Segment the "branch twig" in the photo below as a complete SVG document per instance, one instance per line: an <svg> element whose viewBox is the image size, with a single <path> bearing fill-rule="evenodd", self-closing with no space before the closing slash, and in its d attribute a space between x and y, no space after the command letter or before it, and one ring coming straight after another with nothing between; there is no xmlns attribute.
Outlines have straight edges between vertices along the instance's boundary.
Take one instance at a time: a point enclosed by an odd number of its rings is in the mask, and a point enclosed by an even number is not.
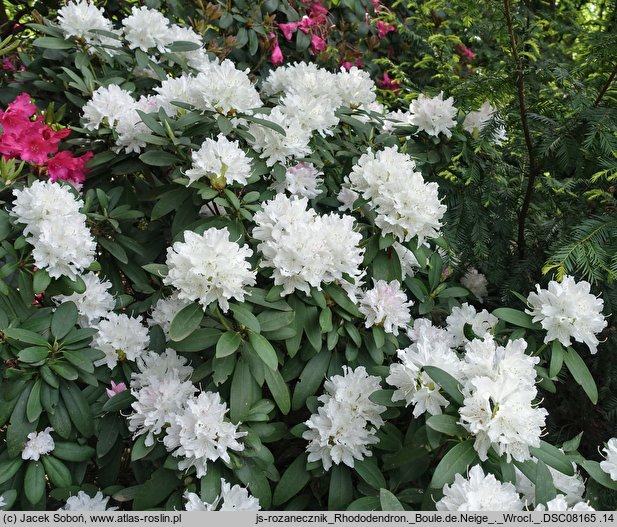
<svg viewBox="0 0 617 527"><path fill-rule="evenodd" d="M595 107L597 107L600 103L606 92L607 92L611 85L617 75L617 66L616 64L615 68L612 73L607 80L607 81L599 93L593 105Z"/></svg>
<svg viewBox="0 0 617 527"><path fill-rule="evenodd" d="M512 52L516 67L517 77L516 82L520 116L528 157L529 166L528 175L528 182L522 206L518 216L518 229L517 242L519 258L524 258L526 245L525 238L525 224L532 197L535 180L538 172L538 168L534 155L534 147L529 127L525 95L524 68L518 53L517 44L511 14L510 0L504 0L504 8Z"/></svg>

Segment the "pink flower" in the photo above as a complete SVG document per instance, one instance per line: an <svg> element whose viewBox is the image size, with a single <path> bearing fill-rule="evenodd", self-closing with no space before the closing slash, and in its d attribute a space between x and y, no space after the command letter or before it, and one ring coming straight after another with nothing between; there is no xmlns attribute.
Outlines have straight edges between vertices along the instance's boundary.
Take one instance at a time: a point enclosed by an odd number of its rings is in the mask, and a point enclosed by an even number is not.
<svg viewBox="0 0 617 527"><path fill-rule="evenodd" d="M375 10L375 11L379 11L381 8L381 4L379 0L371 0L371 2Z"/></svg>
<svg viewBox="0 0 617 527"><path fill-rule="evenodd" d="M381 39L385 37L389 32L394 32L396 31L396 27L381 20L378 20L376 24L378 32L378 37Z"/></svg>
<svg viewBox="0 0 617 527"><path fill-rule="evenodd" d="M2 70L6 71L15 72L17 71L17 67L9 57L4 57L2 60L2 64L1 66Z"/></svg>
<svg viewBox="0 0 617 527"><path fill-rule="evenodd" d="M273 42L273 47L270 58L271 62L275 65L280 65L283 61L283 54L279 46L278 41L274 33L270 32L270 41Z"/></svg>
<svg viewBox="0 0 617 527"><path fill-rule="evenodd" d="M68 151L61 151L48 161L47 166L50 179L53 183L59 179L79 184L81 184L85 181L88 170L85 165L93 156L93 152L89 152L79 157L73 157L72 153Z"/></svg>
<svg viewBox="0 0 617 527"><path fill-rule="evenodd" d="M111 398L117 394L118 394L126 390L127 390L126 384L123 382L118 383L120 384L116 384L112 379L111 384L111 388L106 388L106 392L109 398Z"/></svg>
<svg viewBox="0 0 617 527"><path fill-rule="evenodd" d="M463 61L468 62L472 61L474 59L476 55L472 50L468 48L463 44L458 44L455 48L455 52L464 59L463 60Z"/></svg>
<svg viewBox="0 0 617 527"><path fill-rule="evenodd" d="M388 76L387 72L384 72L382 80L378 81L378 86L383 89L395 91L401 88L401 84L396 81L392 79Z"/></svg>
<svg viewBox="0 0 617 527"><path fill-rule="evenodd" d="M292 40L293 32L297 30L298 26L298 23L290 22L291 23L279 24L278 25L279 29L281 30L286 40L288 41Z"/></svg>
<svg viewBox="0 0 617 527"><path fill-rule="evenodd" d="M356 58L355 64L350 61L345 61L341 63L341 67L348 71L354 66L362 70L363 66L362 62L360 58Z"/></svg>
<svg viewBox="0 0 617 527"><path fill-rule="evenodd" d="M326 41L317 35L313 34L311 37L311 48L312 54L316 54L327 49L327 45Z"/></svg>

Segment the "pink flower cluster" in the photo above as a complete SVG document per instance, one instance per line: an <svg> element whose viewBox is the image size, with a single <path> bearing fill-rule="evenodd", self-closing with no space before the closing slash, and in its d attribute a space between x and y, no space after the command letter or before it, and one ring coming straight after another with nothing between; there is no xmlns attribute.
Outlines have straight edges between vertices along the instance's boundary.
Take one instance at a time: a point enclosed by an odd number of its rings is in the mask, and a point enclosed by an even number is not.
<svg viewBox="0 0 617 527"><path fill-rule="evenodd" d="M84 183L87 170L84 165L93 155L91 151L79 157L73 157L72 153L67 151L58 152L58 143L70 134L70 129L53 130L46 122L43 115L37 113L37 109L28 94L22 93L9 105L5 111L0 110L0 125L3 129L0 133L0 155L6 158L15 158L40 167L45 167L52 182L60 179L79 184Z"/></svg>
<svg viewBox="0 0 617 527"><path fill-rule="evenodd" d="M305 2L307 5L306 13L300 21L278 24L278 26L287 41L291 41L294 33L299 30L306 34L311 36L311 53L315 55L327 49L327 34L329 23L327 18L329 13L328 9L321 5L321 0L313 2ZM270 39L274 41L271 57L272 63L276 65L283 62L283 55L275 35L271 32Z"/></svg>

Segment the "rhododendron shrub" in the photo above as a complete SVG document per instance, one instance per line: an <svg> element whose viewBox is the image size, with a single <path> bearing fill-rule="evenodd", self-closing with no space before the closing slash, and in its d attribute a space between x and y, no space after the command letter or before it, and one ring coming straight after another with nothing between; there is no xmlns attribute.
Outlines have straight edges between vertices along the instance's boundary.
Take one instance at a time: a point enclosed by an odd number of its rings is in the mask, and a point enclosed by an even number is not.
<svg viewBox="0 0 617 527"><path fill-rule="evenodd" d="M494 288L480 272L470 269L459 283L451 270L455 259L444 237L445 195L431 168L429 142L460 147L466 128L483 126L493 110L485 106L480 115L458 111L455 99L445 94L420 96L406 111L388 113L377 101L375 81L359 68L326 69L306 62L287 64L260 78L252 78L241 63L213 58L200 34L144 7L136 7L115 22L83 0L64 6L58 18L33 28L47 35L39 38L50 82L63 84L76 144L93 153L84 182L52 175L79 170L67 158L47 174L36 168L14 175L0 217L3 262L0 268L1 393L0 418L0 506L7 509L237 510L286 509L370 510L398 506L408 509L585 509L600 485L614 490L614 444L606 445L603 465L578 453L578 437L556 443L546 436L549 412L543 396L561 390L566 371L572 373L574 388L596 403L597 387L581 356L588 348L600 354L606 315L588 283L569 277L521 294L517 304L480 306ZM320 4L313 3L306 17L283 31L321 38ZM22 123L37 123L30 101L23 97L10 110L32 112ZM394 31L380 24L383 39Z"/></svg>

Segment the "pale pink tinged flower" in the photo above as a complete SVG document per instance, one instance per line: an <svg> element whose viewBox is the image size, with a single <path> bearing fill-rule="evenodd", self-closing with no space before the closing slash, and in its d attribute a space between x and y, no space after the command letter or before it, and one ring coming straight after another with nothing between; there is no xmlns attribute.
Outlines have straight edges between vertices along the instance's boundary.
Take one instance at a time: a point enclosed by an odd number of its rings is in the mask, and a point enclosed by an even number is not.
<svg viewBox="0 0 617 527"><path fill-rule="evenodd" d="M128 389L124 382L121 382L117 384L112 380L111 383L111 388L106 388L106 392L109 398L111 398L117 394L118 394Z"/></svg>

